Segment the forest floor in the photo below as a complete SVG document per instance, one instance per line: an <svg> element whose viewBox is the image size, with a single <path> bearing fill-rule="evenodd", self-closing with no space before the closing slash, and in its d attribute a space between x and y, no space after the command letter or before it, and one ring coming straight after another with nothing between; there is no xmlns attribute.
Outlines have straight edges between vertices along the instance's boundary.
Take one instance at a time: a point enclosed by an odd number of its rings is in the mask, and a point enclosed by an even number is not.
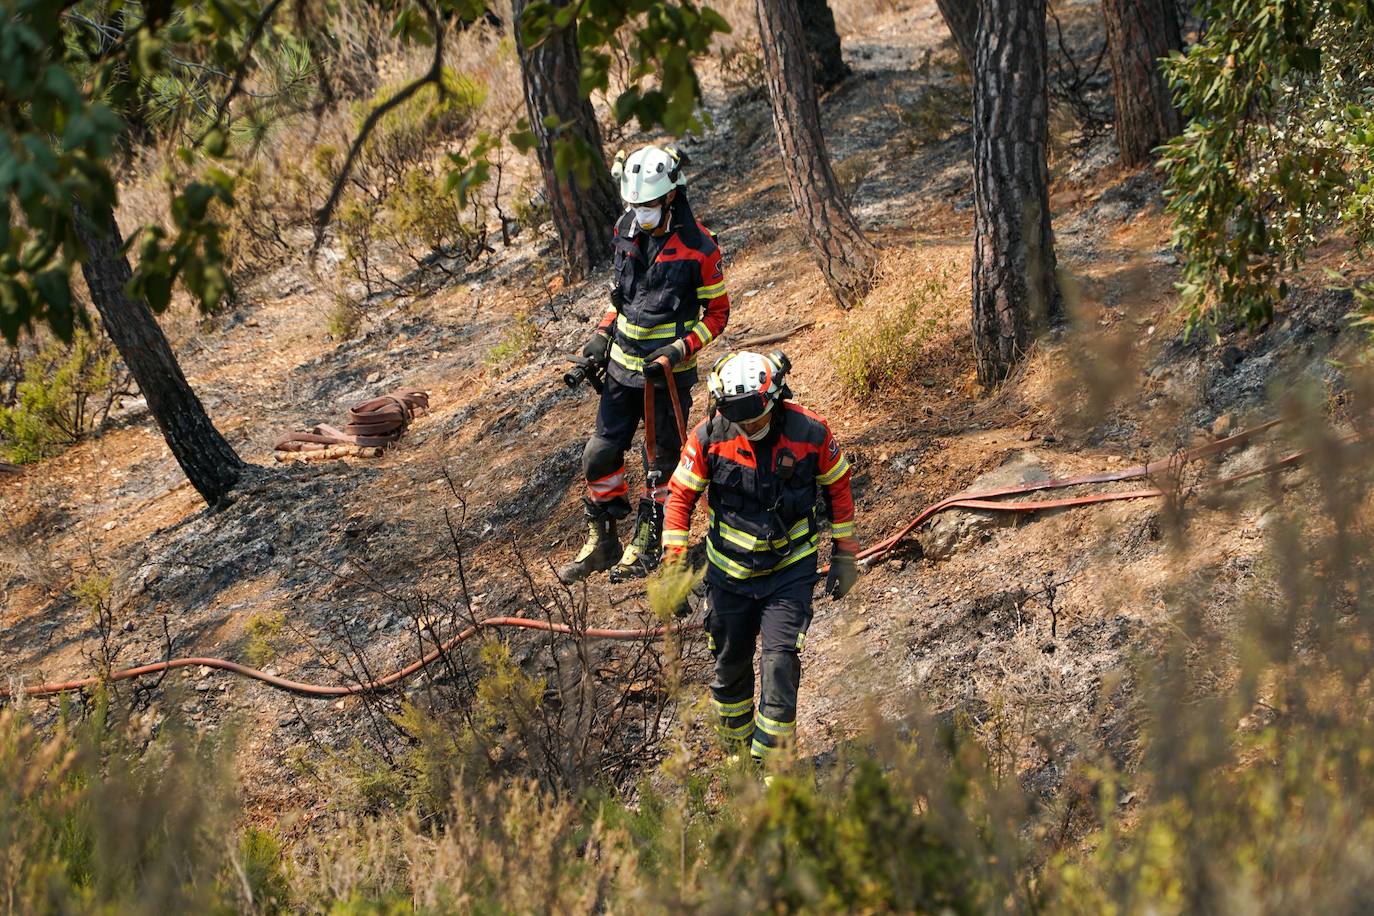
<svg viewBox="0 0 1374 916"><path fill-rule="evenodd" d="M111 577L112 628L105 649L119 666L183 653L245 659L254 626L280 618L287 628L269 668L301 680L340 680L323 660L356 648L374 673L409 662L417 648L404 614L426 596L453 596L461 580L445 515L458 522L466 581L477 615L529 613L532 590L556 591L551 569L581 543L579 459L596 407L588 389L568 390L560 375L603 306L600 282L565 287L546 272L553 241L527 233L429 295L368 318L358 338L339 342L323 331L329 300L318 279L292 266L254 282L233 314L178 344L184 369L218 426L255 469L228 508L210 513L186 483L148 416L132 413L96 438L0 482L0 669L10 681L52 680L87 673L102 653L98 626L76 593L95 573ZM823 100L826 139L857 216L883 250L882 279L862 308L843 313L828 296L792 219L763 96L710 83L714 132L687 145L692 204L726 252L732 319L715 355L753 337L778 335L793 361L796 399L827 417L853 464L861 541L875 542L932 502L978 483L1121 468L1271 416L1273 385L1301 380L1336 399L1342 382L1332 360L1354 346L1341 297L1312 286L1263 333L1230 332L1218 343L1185 339L1173 285L1179 275L1155 174L1119 170L1110 134L1056 141L1051 162L1055 233L1069 319L1034 348L1022 371L990 395L976 386L969 334L972 182L967 89L932 2L885 7L846 29L844 48L855 73ZM1106 677L1165 630L1180 586L1222 613L1261 556L1264 515L1243 505L1192 504L1177 540L1160 505L1145 500L999 521L957 512L871 569L843 602L820 598L804 658L798 747L820 761L863 726L871 708L892 716L916 702L989 729L1017 721L1008 753L1016 770L1047 793L1058 787L1058 762L1033 736L1052 725L1122 731L1114 751L1129 759L1132 736L1101 703ZM303 742L340 749L369 724L363 703L305 701L222 675L190 670L161 684L161 700L205 729L236 727L248 800L257 811L314 811L327 803L329 780L303 777L292 755ZM351 403L401 385L429 389L432 407L382 459L274 466L271 445L278 433L342 417ZM862 345L876 320L911 305L921 319L909 333L910 363L897 384L861 397L846 384L840 353L849 340ZM622 625L645 617L642 584L612 585L598 576L585 592L593 624ZM489 356L518 329L521 314L536 327L528 352L509 369L495 369ZM1225 469L1258 464L1274 446L1261 442L1218 459ZM509 636L529 663L539 636ZM607 643L594 649L606 664L628 649ZM1284 486L1306 486L1299 471Z"/></svg>

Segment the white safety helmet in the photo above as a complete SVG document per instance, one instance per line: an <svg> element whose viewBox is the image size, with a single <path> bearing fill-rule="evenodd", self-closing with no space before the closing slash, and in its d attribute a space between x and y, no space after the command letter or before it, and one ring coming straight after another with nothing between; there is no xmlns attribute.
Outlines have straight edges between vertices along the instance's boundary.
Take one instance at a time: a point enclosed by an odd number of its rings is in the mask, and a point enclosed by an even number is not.
<svg viewBox="0 0 1374 916"><path fill-rule="evenodd" d="M675 152L655 146L646 146L625 157L623 151L617 157L612 170L613 177L619 179L621 196L625 203L631 206L642 205L662 198L676 187L685 186L686 182L681 170L680 158Z"/></svg>
<svg viewBox="0 0 1374 916"><path fill-rule="evenodd" d="M748 350L727 355L717 362L708 380L708 389L720 413L733 422L744 423L759 419L770 412L783 394L784 376L789 367L786 357L779 351L766 356Z"/></svg>

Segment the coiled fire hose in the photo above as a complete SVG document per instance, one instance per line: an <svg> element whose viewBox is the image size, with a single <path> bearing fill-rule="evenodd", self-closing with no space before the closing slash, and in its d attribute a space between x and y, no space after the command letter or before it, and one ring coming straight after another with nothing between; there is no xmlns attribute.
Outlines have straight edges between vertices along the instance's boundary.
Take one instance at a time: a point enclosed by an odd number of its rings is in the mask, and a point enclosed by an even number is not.
<svg viewBox="0 0 1374 916"><path fill-rule="evenodd" d="M1156 487L1042 500L1004 501L1000 498L1085 485L1144 479L1214 455L1241 444L1282 422L1273 420L1234 435L1148 463L1117 471L1082 475L953 496L930 505L891 536L858 552L858 560L873 562L891 552L908 535L931 517L949 509L962 508L1021 513L1164 496L1164 491ZM332 686L298 682L224 659L211 657L180 657L110 673L107 681L122 681L182 668L199 666L226 671L304 697L329 698L388 691L484 629L519 628L564 634L580 639L653 640L702 628L698 621L651 627L620 629L587 628L579 630L565 624L521 617L501 616L476 621L411 664L375 680L353 685ZM0 702L21 696L44 697L91 688L107 680L97 676L33 686L0 687ZM1249 471L1209 482L1208 486L1223 486L1299 464L1305 456L1301 451Z"/></svg>

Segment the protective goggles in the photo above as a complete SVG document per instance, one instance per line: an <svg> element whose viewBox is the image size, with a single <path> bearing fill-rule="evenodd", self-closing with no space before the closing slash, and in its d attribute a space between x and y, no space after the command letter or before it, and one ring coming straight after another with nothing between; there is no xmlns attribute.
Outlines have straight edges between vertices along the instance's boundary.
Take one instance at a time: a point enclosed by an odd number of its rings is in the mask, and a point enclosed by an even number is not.
<svg viewBox="0 0 1374 916"><path fill-rule="evenodd" d="M717 408L720 413L732 422L741 423L758 419L768 412L772 405L772 401L761 392L756 391L717 399Z"/></svg>

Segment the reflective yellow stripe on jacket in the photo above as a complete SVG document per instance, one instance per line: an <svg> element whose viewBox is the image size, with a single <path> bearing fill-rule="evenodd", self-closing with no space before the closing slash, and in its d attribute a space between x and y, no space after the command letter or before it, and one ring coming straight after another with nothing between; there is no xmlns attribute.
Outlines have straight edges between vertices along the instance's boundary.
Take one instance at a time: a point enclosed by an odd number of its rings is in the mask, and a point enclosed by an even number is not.
<svg viewBox="0 0 1374 916"><path fill-rule="evenodd" d="M817 552L817 537L813 536L799 549L789 555L779 563L768 568L751 570L721 553L716 546L713 538L707 537L707 556L709 561L732 578L742 580L763 577L780 571Z"/></svg>
<svg viewBox="0 0 1374 916"><path fill-rule="evenodd" d="M810 518L804 518L794 524L785 537L772 540L756 536L719 521L714 510L710 509L708 513L708 520L711 527L719 533L723 540L736 547L753 552L779 550L810 534Z"/></svg>
<svg viewBox="0 0 1374 916"><path fill-rule="evenodd" d="M622 314L617 319L616 328L627 337L636 340L671 340L676 338L678 325L676 321L648 327L636 325L631 322Z"/></svg>

